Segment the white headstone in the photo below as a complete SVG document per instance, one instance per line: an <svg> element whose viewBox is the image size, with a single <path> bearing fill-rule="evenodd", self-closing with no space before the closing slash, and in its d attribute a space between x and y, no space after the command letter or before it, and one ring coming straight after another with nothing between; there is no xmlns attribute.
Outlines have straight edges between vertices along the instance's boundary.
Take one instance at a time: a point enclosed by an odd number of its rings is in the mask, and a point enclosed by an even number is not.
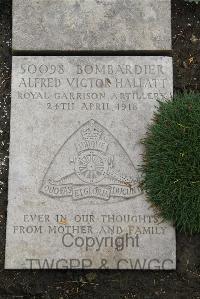
<svg viewBox="0 0 200 299"><path fill-rule="evenodd" d="M171 224L164 222L153 210L139 186L141 178L138 169L141 164L143 149L140 141L145 135L147 125L151 122L157 98L165 100L171 96L173 91L172 78L172 59L167 57L43 57L13 57L11 125L8 213L5 268L9 269L72 268L153 269L175 269L175 231Z"/></svg>

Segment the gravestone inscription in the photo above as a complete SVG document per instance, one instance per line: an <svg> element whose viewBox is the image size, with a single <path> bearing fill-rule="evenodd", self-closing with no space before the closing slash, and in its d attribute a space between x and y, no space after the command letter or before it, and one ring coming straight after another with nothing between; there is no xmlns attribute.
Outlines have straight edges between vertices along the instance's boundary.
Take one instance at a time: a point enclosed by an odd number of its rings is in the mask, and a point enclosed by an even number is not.
<svg viewBox="0 0 200 299"><path fill-rule="evenodd" d="M152 119L157 99L165 100L172 95L172 59L168 57L88 57L84 56L52 57L18 57L13 57L11 122L10 158L6 256L5 267L9 269L73 268L122 269L175 269L175 232L171 224L163 221L150 205L140 187L141 175L139 171L143 150L140 140L145 134L148 124Z"/></svg>
<svg viewBox="0 0 200 299"><path fill-rule="evenodd" d="M64 0L27 0L13 0L13 49L18 50L107 50L171 50L171 0L76 0L72 0L68 1Z"/></svg>

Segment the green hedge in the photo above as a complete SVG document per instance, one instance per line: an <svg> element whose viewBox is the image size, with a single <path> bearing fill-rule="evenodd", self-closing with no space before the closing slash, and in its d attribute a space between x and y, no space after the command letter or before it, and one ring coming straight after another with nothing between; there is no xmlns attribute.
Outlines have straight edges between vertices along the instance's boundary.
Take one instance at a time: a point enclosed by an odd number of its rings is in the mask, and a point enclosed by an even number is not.
<svg viewBox="0 0 200 299"><path fill-rule="evenodd" d="M156 207L159 207L161 215L167 220L172 220L178 229L192 233L200 232L200 93L186 93L175 96L172 100L164 102L159 102L159 107L154 116L154 122L148 129L147 135L143 142L145 146L145 151L142 168L144 173L144 177L142 186L146 192L149 199Z"/></svg>

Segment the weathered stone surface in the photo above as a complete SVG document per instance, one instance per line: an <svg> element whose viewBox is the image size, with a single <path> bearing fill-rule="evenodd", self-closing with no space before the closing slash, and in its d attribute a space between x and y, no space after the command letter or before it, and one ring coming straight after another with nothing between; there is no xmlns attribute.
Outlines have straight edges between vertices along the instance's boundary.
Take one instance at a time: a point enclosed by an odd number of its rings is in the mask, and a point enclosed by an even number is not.
<svg viewBox="0 0 200 299"><path fill-rule="evenodd" d="M27 0L13 0L13 49L16 50L171 50L171 13L170 0L69 0L71 1L63 0Z"/></svg>
<svg viewBox="0 0 200 299"><path fill-rule="evenodd" d="M13 57L11 127L9 185L6 255L5 268L84 268L171 269L175 268L175 230L170 224L162 221L153 211L139 187L140 175L138 168L141 163L141 155L143 151L140 141L146 132L147 124L151 121L157 98L169 98L172 93L172 59L168 57L69 57Z"/></svg>

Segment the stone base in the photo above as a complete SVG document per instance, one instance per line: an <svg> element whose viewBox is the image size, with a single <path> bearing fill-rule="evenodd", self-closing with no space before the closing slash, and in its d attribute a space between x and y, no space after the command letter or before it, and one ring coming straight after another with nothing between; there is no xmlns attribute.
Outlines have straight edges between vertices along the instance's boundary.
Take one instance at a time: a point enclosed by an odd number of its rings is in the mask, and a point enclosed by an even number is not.
<svg viewBox="0 0 200 299"><path fill-rule="evenodd" d="M64 0L41 0L37 1L33 0L13 0L13 50L30 50L34 51L43 50L69 51L98 50L171 50L171 0L130 0L72 0L68 1Z"/></svg>

